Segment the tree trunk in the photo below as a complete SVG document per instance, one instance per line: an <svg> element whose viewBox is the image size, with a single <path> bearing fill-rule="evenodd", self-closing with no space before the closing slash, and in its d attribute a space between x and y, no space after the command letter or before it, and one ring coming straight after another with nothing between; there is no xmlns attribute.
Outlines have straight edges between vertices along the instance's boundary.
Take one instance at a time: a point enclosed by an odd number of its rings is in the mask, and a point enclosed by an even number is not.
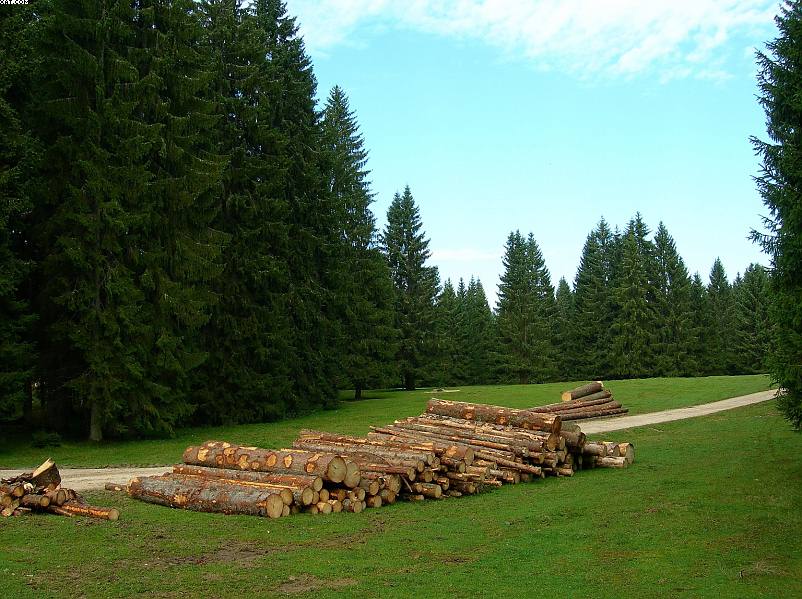
<svg viewBox="0 0 802 599"><path fill-rule="evenodd" d="M27 381L25 397L23 403L23 421L25 425L30 426L33 424L33 381Z"/></svg>
<svg viewBox="0 0 802 599"><path fill-rule="evenodd" d="M594 381L594 382L578 387L572 390L563 392L561 396L562 401L570 401L595 393L597 393L603 390L603 383L600 381Z"/></svg>
<svg viewBox="0 0 802 599"><path fill-rule="evenodd" d="M415 390L415 377L413 372L404 372L404 386L405 390Z"/></svg>
<svg viewBox="0 0 802 599"><path fill-rule="evenodd" d="M283 514L284 502L280 495L273 490L217 479L176 475L169 475L158 477L145 477L132 479L127 487L130 496L148 502L167 506L204 512L266 516L272 518L278 518Z"/></svg>
<svg viewBox="0 0 802 599"><path fill-rule="evenodd" d="M358 401L362 399L362 388L361 384L357 383L355 386L354 393L354 401Z"/></svg>
<svg viewBox="0 0 802 599"><path fill-rule="evenodd" d="M199 447L190 447L183 453L183 463L193 465L277 473L295 473L319 476L325 480L334 483L342 483L347 473L346 461L340 456L328 453L288 450L276 451L252 447L244 447L222 442L208 442Z"/></svg>
<svg viewBox="0 0 802 599"><path fill-rule="evenodd" d="M102 424L100 407L97 400L92 401L90 416L90 423L89 440L93 442L101 442L103 437L102 432Z"/></svg>
<svg viewBox="0 0 802 599"><path fill-rule="evenodd" d="M431 399L428 403L426 412L430 413L464 419L519 427L525 429L538 430L559 433L561 420L560 415L548 415L536 413L526 410L520 410L498 406L448 401L435 399Z"/></svg>

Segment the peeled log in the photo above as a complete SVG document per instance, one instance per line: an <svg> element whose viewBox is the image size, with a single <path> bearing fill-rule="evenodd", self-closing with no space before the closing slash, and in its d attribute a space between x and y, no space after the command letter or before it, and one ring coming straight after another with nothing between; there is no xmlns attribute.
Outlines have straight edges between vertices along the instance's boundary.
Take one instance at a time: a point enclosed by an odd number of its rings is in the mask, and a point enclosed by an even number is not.
<svg viewBox="0 0 802 599"><path fill-rule="evenodd" d="M493 423L501 425L508 425L531 430L541 430L550 432L559 433L561 420L560 415L547 415L535 413L528 410L521 410L491 405L446 401L448 400L431 399L427 406L427 413L453 417L467 420Z"/></svg>
<svg viewBox="0 0 802 599"><path fill-rule="evenodd" d="M204 512L265 516L278 519L282 514L284 503L279 494L272 490L253 485L246 485L226 480L178 475L164 475L166 476L134 478L130 481L128 487L129 495L143 501L178 508Z"/></svg>
<svg viewBox="0 0 802 599"><path fill-rule="evenodd" d="M600 381L595 381L572 390L563 392L561 396L562 401L571 401L595 393L597 393L603 390L603 383Z"/></svg>
<svg viewBox="0 0 802 599"><path fill-rule="evenodd" d="M244 447L221 442L207 442L203 446L187 448L184 452L182 461L186 464L192 465L276 473L295 473L319 476L328 482L339 483L344 480L347 472L346 464L342 457L334 454L304 451L287 450L277 451L252 447Z"/></svg>
<svg viewBox="0 0 802 599"><path fill-rule="evenodd" d="M112 521L118 520L120 514L116 508L110 508L96 507L73 501L69 501L59 506L49 505L45 510L62 515L81 516L105 519Z"/></svg>

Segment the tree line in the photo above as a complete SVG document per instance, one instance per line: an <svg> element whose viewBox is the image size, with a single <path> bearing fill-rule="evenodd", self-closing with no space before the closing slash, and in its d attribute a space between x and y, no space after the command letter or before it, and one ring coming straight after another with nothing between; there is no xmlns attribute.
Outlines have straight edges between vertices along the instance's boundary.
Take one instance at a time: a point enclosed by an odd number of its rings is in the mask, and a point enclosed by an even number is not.
<svg viewBox="0 0 802 599"><path fill-rule="evenodd" d="M273 420L336 404L339 389L363 390L387 385L404 387L575 379L761 372L770 330L766 320L767 273L753 264L731 285L717 260L707 283L689 274L662 224L653 239L638 215L619 233L603 222L588 236L573 287L562 279L555 290L535 237L514 232L507 239L497 305L491 310L480 280L442 282L431 260L420 212L409 186L394 196L382 232L375 224L364 140L345 93L336 86L319 107L313 68L294 20L279 0L185 0L99 1L35 0L25 7L0 7L0 416L90 438L167 435L177 426Z"/></svg>

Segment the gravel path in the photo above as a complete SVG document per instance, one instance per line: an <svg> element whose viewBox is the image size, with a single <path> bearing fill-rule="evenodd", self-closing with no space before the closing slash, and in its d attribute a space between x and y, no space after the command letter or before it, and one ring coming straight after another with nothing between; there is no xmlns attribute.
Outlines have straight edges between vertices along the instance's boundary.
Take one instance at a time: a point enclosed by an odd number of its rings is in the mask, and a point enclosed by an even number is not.
<svg viewBox="0 0 802 599"><path fill-rule="evenodd" d="M701 416L767 401L774 398L776 391L771 390L700 405L637 415L591 420L577 421L584 433L591 434L619 430ZM60 472L64 486L80 491L103 488L106 483L125 484L133 477L140 476L158 475L171 470L169 466L143 468L106 468L84 469L61 468ZM11 476L18 474L18 470L0 470L0 478Z"/></svg>

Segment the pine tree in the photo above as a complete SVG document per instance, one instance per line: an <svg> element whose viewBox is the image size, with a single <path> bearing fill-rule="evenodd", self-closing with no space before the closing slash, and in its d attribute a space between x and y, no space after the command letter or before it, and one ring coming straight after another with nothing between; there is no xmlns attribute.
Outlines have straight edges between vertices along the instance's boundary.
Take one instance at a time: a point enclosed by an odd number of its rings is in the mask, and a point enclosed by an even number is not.
<svg viewBox="0 0 802 599"><path fill-rule="evenodd" d="M614 315L611 280L613 276L613 270L618 262L614 257L617 252L615 239L605 220L601 219L596 229L589 234L585 243L574 283L574 318L572 328L575 336L573 342L576 354L576 371L572 378L587 379L607 378L612 369L609 345L609 331Z"/></svg>
<svg viewBox="0 0 802 599"><path fill-rule="evenodd" d="M648 260L649 256L640 244L641 236L633 220L623 236L621 243L622 256L619 273L615 281L613 295L617 310L610 330L611 338L612 373L616 377L624 378L643 377L651 374L654 338L654 306L649 302L650 288Z"/></svg>
<svg viewBox="0 0 802 599"><path fill-rule="evenodd" d="M551 323L554 313L554 291L550 281L550 276L541 252L532 234L525 238L517 231L509 234L503 259L504 272L500 279L497 309L497 322L499 338L499 356L501 367L509 379L523 384L546 381L554 375L554 357L551 336Z"/></svg>
<svg viewBox="0 0 802 599"><path fill-rule="evenodd" d="M426 262L430 258L429 241L422 230L420 214L408 185L402 194L396 193L387 213L387 223L382 238L382 248L387 259L395 291L395 327L398 332L399 345L396 360L404 389L414 389L417 383L428 374L431 367L430 361L435 352L434 342L435 300L438 293L439 279L436 267L426 266Z"/></svg>
<svg viewBox="0 0 802 599"><path fill-rule="evenodd" d="M574 323L574 299L572 290L564 278L561 278L558 285L555 296L555 316L553 320L553 326L552 337L554 341L556 374L559 380L571 380L575 378L576 362L575 349L573 345L575 334L573 327Z"/></svg>
<svg viewBox="0 0 802 599"><path fill-rule="evenodd" d="M496 345L494 317L487 300L481 281L472 277L459 304L460 310L459 327L460 333L459 338L460 352L463 357L460 382L471 385L490 384L493 380L493 373L494 369L493 360L494 349Z"/></svg>
<svg viewBox="0 0 802 599"><path fill-rule="evenodd" d="M655 373L661 376L689 376L693 373L695 366L690 352L692 320L691 307L691 280L683 260L677 252L675 243L662 221L656 233L654 244L656 264L655 306L657 315L657 339Z"/></svg>
<svg viewBox="0 0 802 599"><path fill-rule="evenodd" d="M802 164L801 154L802 108L799 103L799 91L802 86L802 7L799 2L785 0L775 21L779 30L778 37L767 44L768 53L758 52L760 102L766 113L769 142L753 138L752 143L763 160L763 170L757 180L758 188L770 212L765 221L769 235L752 234L772 259L772 273L773 319L776 324L776 338L770 360L772 376L783 392L779 402L780 409L796 429L802 428L802 204L800 200Z"/></svg>
<svg viewBox="0 0 802 599"><path fill-rule="evenodd" d="M709 369L710 374L729 374L734 372L734 355L732 349L732 344L734 333L734 299L732 290L721 261L717 258L712 266L707 291L709 306L710 328L706 336L709 358L710 358Z"/></svg>
<svg viewBox="0 0 802 599"><path fill-rule="evenodd" d="M711 317L708 294L701 277L697 271L691 280L690 293L690 327L688 349L690 376L699 376L709 374L711 370L711 358L709 353L708 338Z"/></svg>
<svg viewBox="0 0 802 599"><path fill-rule="evenodd" d="M446 279L437 298L435 316L436 359L437 365L434 372L434 383L440 387L460 384L465 377L460 370L462 363L462 357L460 353L463 330L461 326L462 320L463 298L459 298L450 279Z"/></svg>
<svg viewBox="0 0 802 599"><path fill-rule="evenodd" d="M336 262L338 266L336 301L342 326L342 343L338 352L347 381L355 390L355 398L359 399L362 389L370 385L377 386L382 382L385 363L389 362L395 353L392 323L392 288L387 264L376 244L376 232L375 219L370 209L373 199L367 179L367 152L354 115L343 90L336 85L331 91L324 109L322 122L323 144L326 154L324 170L328 193L332 195L338 218L337 229L340 233L339 250Z"/></svg>
<svg viewBox="0 0 802 599"><path fill-rule="evenodd" d="M734 345L736 364L735 370L739 374L746 374L766 372L767 360L772 348L773 327L769 313L771 301L768 275L762 266L752 263L746 270L738 285L734 285L735 307L734 320L735 334Z"/></svg>
<svg viewBox="0 0 802 599"><path fill-rule="evenodd" d="M29 391L35 357L32 327L35 319L23 287L32 264L24 252L29 233L25 220L31 209L32 203L26 183L32 175L38 153L37 145L24 125L19 112L30 100L27 80L33 65L30 40L31 18L29 7L20 6L0 6L0 145L0 421L19 418L24 413L29 416L31 399Z"/></svg>

